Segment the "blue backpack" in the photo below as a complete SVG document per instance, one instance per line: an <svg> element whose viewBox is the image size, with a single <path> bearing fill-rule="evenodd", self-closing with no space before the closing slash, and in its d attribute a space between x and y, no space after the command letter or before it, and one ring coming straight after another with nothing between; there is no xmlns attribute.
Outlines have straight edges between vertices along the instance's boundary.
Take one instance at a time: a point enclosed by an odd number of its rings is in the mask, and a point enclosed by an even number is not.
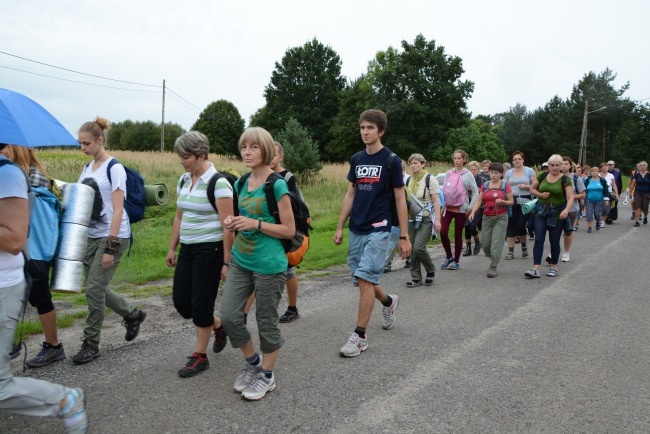
<svg viewBox="0 0 650 434"><path fill-rule="evenodd" d="M28 236L25 251L27 255L26 270L33 279L40 279L46 277L57 251L59 236L59 222L62 206L58 198L46 187L29 187L29 205L30 211ZM0 166L14 163L8 160L0 160Z"/></svg>
<svg viewBox="0 0 650 434"><path fill-rule="evenodd" d="M146 205L146 197L143 178L136 170L123 165L126 172L126 197L124 207L129 218L130 223L136 223L143 219ZM112 184L111 174L110 170L112 166L120 162L114 158L107 164L107 175L108 181Z"/></svg>

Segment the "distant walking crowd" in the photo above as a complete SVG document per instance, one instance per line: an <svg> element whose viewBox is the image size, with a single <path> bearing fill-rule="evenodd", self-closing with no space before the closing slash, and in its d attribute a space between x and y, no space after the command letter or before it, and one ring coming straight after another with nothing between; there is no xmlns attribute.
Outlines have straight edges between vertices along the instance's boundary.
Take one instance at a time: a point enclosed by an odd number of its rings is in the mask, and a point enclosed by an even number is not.
<svg viewBox="0 0 650 434"><path fill-rule="evenodd" d="M559 262L569 262L572 239L581 219L586 219L588 233L602 229L612 218L622 191L621 175L612 161L593 168L576 166L570 158L552 154L539 173L525 164L524 152L514 152L510 163L470 161L463 149L452 152L453 167L445 173L442 185L427 169L425 156L415 152L405 162L381 143L388 121L382 111L371 109L360 114L359 126L364 148L349 158L348 185L333 238L334 245L342 245L347 224L348 266L360 296L355 324L339 352L342 357L356 357L369 348L369 323L376 299L381 307L381 329L393 329L400 298L381 289L381 275L390 270L395 249L408 264L410 275L405 287L433 286L436 268L427 250L432 235L439 236L446 256L439 269L454 271L461 270L461 256L480 255L481 249L489 260L487 278L497 278L500 260L514 260L517 243L524 258L529 257L528 241L534 240L532 268L524 272L525 278L540 278L547 233L550 247L546 276L557 277ZM247 128L238 141L240 156L250 172L232 182L208 161L209 141L205 135L194 130L180 136L173 145L184 171L176 184L177 204L165 264L175 268L172 301L179 315L194 322L196 339L190 356L178 372L179 377L192 377L209 368L208 347L212 336L212 352L221 353L228 341L242 352L243 367L232 388L246 400L260 400L277 387L274 368L284 341L278 323L300 319L297 306L298 281L294 269L290 267L282 240L291 239L296 232L291 196L300 194L294 175L283 167L283 148L263 127ZM63 344L58 340L55 311L48 283L49 270L36 278L30 288L23 251L27 238L30 186L52 187L33 150L4 143L0 147L0 326L0 346L4 347L0 361L0 411L30 415L62 417L68 432L85 432L88 424L83 390L11 375L10 358L21 350L13 344L16 325L26 300L37 308L45 339L40 352L26 363L32 369L65 359ZM136 338L147 314L108 288L131 236L130 221L124 205L128 195L125 168L105 150L109 122L101 117L81 126L78 136L82 151L93 160L82 169L78 182L93 186L97 193L85 257L85 282L88 311L81 349L72 359L74 364L88 363L100 356L99 344L106 306L122 317L128 342ZM641 161L630 179L628 199L633 201L635 227L647 223L650 182L646 161ZM247 325L248 310L254 301L260 349L256 349ZM289 307L281 316L277 309L286 286ZM219 283L223 281L221 314L214 315Z"/></svg>

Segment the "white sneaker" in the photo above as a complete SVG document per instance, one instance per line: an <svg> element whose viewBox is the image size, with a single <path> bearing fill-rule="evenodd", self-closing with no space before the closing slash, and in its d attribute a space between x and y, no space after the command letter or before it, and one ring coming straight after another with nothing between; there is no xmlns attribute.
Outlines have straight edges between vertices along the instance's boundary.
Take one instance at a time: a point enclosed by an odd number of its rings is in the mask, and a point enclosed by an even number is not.
<svg viewBox="0 0 650 434"><path fill-rule="evenodd" d="M261 370L262 360L262 355L260 355L260 361L258 365L252 365L246 362L244 363L244 367L239 375L236 379L233 387L236 392L242 392L255 381Z"/></svg>
<svg viewBox="0 0 650 434"><path fill-rule="evenodd" d="M397 308L399 303L399 299L397 295L391 294L390 295L392 302L391 306L387 307L382 307L382 319L381 324L383 329L387 330L391 329L394 325L396 317L395 312Z"/></svg>
<svg viewBox="0 0 650 434"><path fill-rule="evenodd" d="M257 377L242 393L242 397L247 400L259 400L263 398L268 392L275 390L276 386L275 377L273 374L271 378L267 378L264 373L260 372Z"/></svg>
<svg viewBox="0 0 650 434"><path fill-rule="evenodd" d="M570 254L569 252L565 252L561 254L563 255L562 256L561 261L564 262L570 262Z"/></svg>
<svg viewBox="0 0 650 434"><path fill-rule="evenodd" d="M600 224L600 228L605 228L605 222L601 220Z"/></svg>
<svg viewBox="0 0 650 434"><path fill-rule="evenodd" d="M340 355L346 357L354 357L360 355L361 352L367 350L368 346L367 339L363 339L355 332L353 332L344 346L340 350Z"/></svg>

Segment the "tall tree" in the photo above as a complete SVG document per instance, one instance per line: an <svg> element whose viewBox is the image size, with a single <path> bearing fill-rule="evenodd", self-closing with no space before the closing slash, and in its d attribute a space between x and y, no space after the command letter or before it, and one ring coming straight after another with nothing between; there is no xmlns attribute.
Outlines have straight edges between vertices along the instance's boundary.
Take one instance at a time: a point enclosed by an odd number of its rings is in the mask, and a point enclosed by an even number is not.
<svg viewBox="0 0 650 434"><path fill-rule="evenodd" d="M198 119L192 127L193 130L198 130L207 136L210 141L210 151L217 154L232 156L238 154L237 144L240 137L244 130L244 121L235 105L229 101L225 100L217 100L206 107L200 115Z"/></svg>
<svg viewBox="0 0 650 434"><path fill-rule="evenodd" d="M518 103L506 112L496 114L492 118L493 123L496 132L508 155L512 154L514 151L526 149L531 144L533 137L533 116L528 111L525 105Z"/></svg>
<svg viewBox="0 0 650 434"><path fill-rule="evenodd" d="M480 120L476 119L467 127L463 127L452 129L449 133L446 144L438 148L433 154L433 158L437 161L450 161L454 150L461 149L466 152L471 160L481 161L487 159L501 162L506 161L506 153L497 136L492 126Z"/></svg>
<svg viewBox="0 0 650 434"><path fill-rule="evenodd" d="M338 111L339 96L345 85L345 79L341 74L341 59L333 49L324 45L315 38L302 46L288 49L280 63L276 62L270 83L265 89L266 105L251 118L251 125L262 126L274 134L284 127L289 118L295 118L308 132L316 143L322 155L328 158L326 146L330 139L330 131L334 117Z"/></svg>
<svg viewBox="0 0 650 434"><path fill-rule="evenodd" d="M460 80L464 71L460 57L447 55L443 46L437 46L434 40L428 41L420 33L412 44L403 40L401 44L402 51L390 47L385 51L379 51L368 66L368 79L377 94L377 108L383 109L388 114L388 127L384 140L398 155L407 155L415 151L430 155L439 147L446 143L447 134L450 129L466 126L469 121L469 114L466 110L466 101L472 94L474 87L473 82Z"/></svg>
<svg viewBox="0 0 650 434"><path fill-rule="evenodd" d="M303 128L296 119L290 118L287 122L284 129L277 133L276 140L283 145L284 153L284 165L292 171L298 178L299 182L305 182L312 178L322 169L323 165L320 160L318 148L310 137L308 132Z"/></svg>
<svg viewBox="0 0 650 434"><path fill-rule="evenodd" d="M346 161L356 152L364 147L360 135L358 121L359 115L365 110L374 106L375 94L370 84L366 79L365 74L354 80L342 91L339 106L339 110L334 119L331 131L332 141L326 145L330 161Z"/></svg>

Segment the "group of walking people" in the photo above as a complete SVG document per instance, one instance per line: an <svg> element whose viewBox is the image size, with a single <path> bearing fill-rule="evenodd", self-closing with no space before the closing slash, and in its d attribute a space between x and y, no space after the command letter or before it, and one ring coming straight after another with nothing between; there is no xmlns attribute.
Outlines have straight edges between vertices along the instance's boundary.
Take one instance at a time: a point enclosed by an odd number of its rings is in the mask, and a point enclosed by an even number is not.
<svg viewBox="0 0 650 434"><path fill-rule="evenodd" d="M363 111L358 122L364 148L350 158L349 183L333 239L335 245L343 244L344 226L349 222L348 265L360 296L355 326L339 352L342 357L356 357L369 348L368 329L375 299L381 304L381 328L388 331L394 327L400 298L380 288L391 234L395 234L400 257L410 260L408 288L434 284L435 266L426 248L432 233L439 233L446 257L440 269L460 270L460 257L478 254L481 247L490 261L487 277L496 278L499 261L514 259L517 241L523 258L528 257L527 234L534 233L533 268L525 272L526 278L539 278L547 232L550 244L548 277L556 277L558 261L568 261L572 233L580 215L580 202L584 199L589 230L599 207L595 193L611 188L617 200L620 188L605 180L598 168L592 168L587 181L575 174L572 159L553 154L540 174L524 164L524 152L513 152L511 169L498 162L469 162L463 149L452 152L453 166L445 175L442 186L426 169L427 160L416 152L407 159L412 176L404 176L401 159L380 143L388 122L384 112L374 109ZM209 141L205 135L194 130L180 136L173 145L184 171L177 184L177 205L165 265L175 267L172 302L181 316L194 322L196 339L192 353L177 375L190 378L209 368L207 349L212 335L214 354L222 351L228 341L242 352L243 367L232 386L246 400L259 400L276 388L275 364L284 341L277 323L299 319L296 300L297 278L288 263L281 240L293 238L295 227L289 192L299 193L294 177L282 166L283 148L263 127L247 128L238 141L240 156L250 172L232 183L208 161ZM0 144L0 271L0 344L6 348L0 360L0 411L63 417L68 431L84 432L87 426L83 391L37 380L13 377L9 363L15 329L26 292L22 250L27 235L28 183L48 187L50 182L32 150ZM72 359L75 364L87 363L100 356L99 346L105 306L123 316L127 341L135 339L147 315L108 288L131 234L124 202L127 196L125 167L118 163L107 167L112 158L105 149L109 122L101 117L82 125L78 134L82 151L93 159L83 169L78 182L96 185L101 205L92 222L85 259L88 314L81 349ZM56 334L56 316L46 276L34 284L28 301L38 309L46 339L39 354L27 364L32 367L41 367L66 357ZM632 178L637 225L641 211L647 224L650 177L643 161ZM256 349L247 326L247 311L254 299L260 346ZM284 287L288 289L289 307L281 317L277 311ZM214 314L219 282L224 282L220 316ZM272 214L266 189L270 184L279 215ZM407 198L420 204L414 215L407 207ZM268 184L273 173L279 173L282 181ZM453 252L449 231L455 222ZM559 246L562 233L565 237L564 250ZM441 204L441 189L446 201Z"/></svg>

